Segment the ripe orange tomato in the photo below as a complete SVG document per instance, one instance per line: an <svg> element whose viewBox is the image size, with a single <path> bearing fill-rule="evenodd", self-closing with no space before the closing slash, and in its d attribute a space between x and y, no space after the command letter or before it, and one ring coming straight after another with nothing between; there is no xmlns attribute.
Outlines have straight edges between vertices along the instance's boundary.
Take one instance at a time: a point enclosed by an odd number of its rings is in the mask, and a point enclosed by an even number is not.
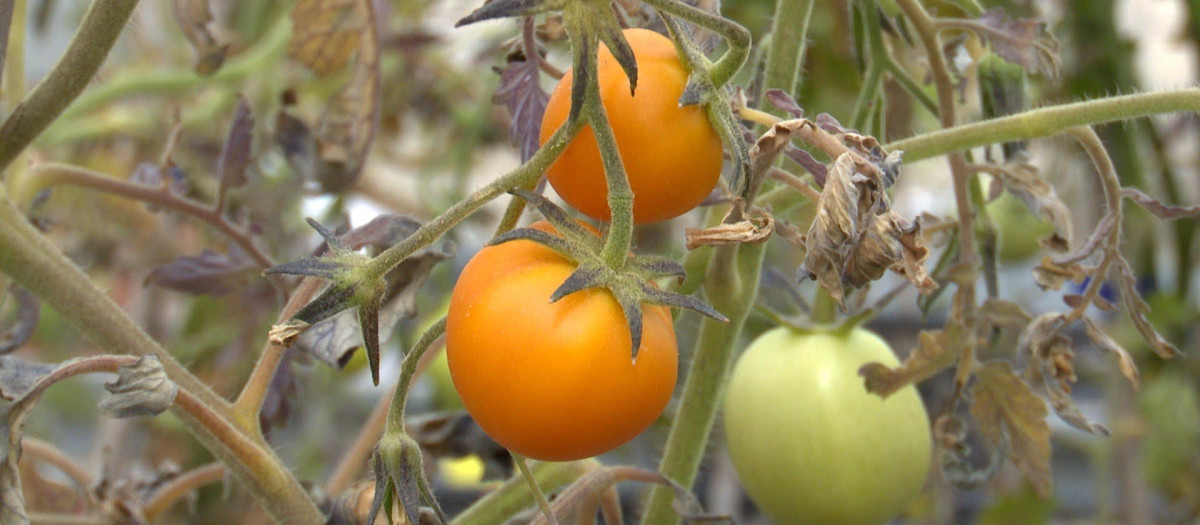
<svg viewBox="0 0 1200 525"><path fill-rule="evenodd" d="M688 76L671 41L658 33L642 29L628 29L623 32L637 60L638 79L635 96L631 96L628 78L608 49L602 45L598 57L598 79L601 99L614 133L634 197L634 219L637 224L650 223L674 218L696 207L714 188L719 178L723 161L721 141L700 106L679 107L678 100L686 84ZM610 219L607 187L602 160L592 130L588 126L578 134L548 171L549 182L565 201L590 217L606 221ZM550 97L541 126L540 140L543 145L569 115L572 73L568 70Z"/></svg>
<svg viewBox="0 0 1200 525"><path fill-rule="evenodd" d="M589 457L611 450L639 434L660 415L673 393L677 377L677 345L671 315L666 307L645 306L643 317L643 337L636 361L631 360L631 338L621 307L606 288L578 291L551 304L550 295L577 266L553 250L532 241L518 240L484 248L471 259L459 277L452 294L446 325L446 349L451 377L466 409L490 437L517 454L541 460L562 461ZM555 232L549 224L541 221L533 226L546 232Z"/></svg>

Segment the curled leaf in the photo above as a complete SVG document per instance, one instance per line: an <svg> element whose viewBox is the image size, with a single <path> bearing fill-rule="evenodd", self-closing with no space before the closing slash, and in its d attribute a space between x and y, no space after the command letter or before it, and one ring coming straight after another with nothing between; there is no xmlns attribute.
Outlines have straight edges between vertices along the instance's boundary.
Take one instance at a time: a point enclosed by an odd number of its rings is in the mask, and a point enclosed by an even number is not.
<svg viewBox="0 0 1200 525"><path fill-rule="evenodd" d="M1022 330L1033 319L1019 304L994 298L988 298L980 307L978 312L986 323L994 327Z"/></svg>
<svg viewBox="0 0 1200 525"><path fill-rule="evenodd" d="M1039 176L1037 169L1031 165L1023 163L1008 163L996 172L1004 187L1012 194L1021 199L1034 214L1052 224L1055 229L1055 234L1042 241L1043 246L1054 251L1065 252L1072 241L1072 224L1069 210L1057 195L1053 187Z"/></svg>
<svg viewBox="0 0 1200 525"><path fill-rule="evenodd" d="M1200 217L1200 205L1188 206L1175 206L1166 204L1153 198L1137 189L1125 187L1121 189L1121 196L1130 199L1143 208L1158 217L1167 220L1173 220L1183 218L1195 218Z"/></svg>
<svg viewBox="0 0 1200 525"><path fill-rule="evenodd" d="M1140 374L1135 361L1126 350L1110 337L1091 319L1086 317L1082 319L1085 328L1085 332L1098 349L1112 354L1117 357L1119 368L1122 374L1130 383L1134 390L1140 390Z"/></svg>
<svg viewBox="0 0 1200 525"><path fill-rule="evenodd" d="M1120 269L1118 281L1120 285L1120 301L1138 331L1156 354L1163 359L1170 359L1182 355L1178 348L1163 337L1151 323L1147 317L1150 312L1150 307L1143 299L1138 291L1137 279L1127 261L1119 256L1115 265Z"/></svg>
<svg viewBox="0 0 1200 525"><path fill-rule="evenodd" d="M1030 323L1022 333L1018 343L1019 358L1026 366L1025 373L1031 385L1041 386L1046 393L1056 414L1064 421L1074 427L1094 434L1107 436L1109 432L1104 426L1090 422L1070 397L1072 385L1078 380L1074 369L1074 354L1070 347L1070 341L1062 332L1066 325L1066 317L1059 313L1049 313L1040 316Z"/></svg>
<svg viewBox="0 0 1200 525"><path fill-rule="evenodd" d="M803 118L805 112L792 97L784 91L779 89L769 89L764 94L766 100L774 106L779 109L790 114L793 118L798 119Z"/></svg>
<svg viewBox="0 0 1200 525"><path fill-rule="evenodd" d="M1032 392L1029 387L1014 373L1007 362L997 361L987 363L977 372L973 392L972 415L978 423L981 431L997 448L1007 451L1007 455L1025 475L1040 496L1049 497L1052 491L1052 483L1050 467L1050 429L1045 419L1047 412L1044 401Z"/></svg>
<svg viewBox="0 0 1200 525"><path fill-rule="evenodd" d="M962 345L962 328L958 323L949 323L941 330L923 330L918 335L918 345L900 365L893 369L879 363L868 363L859 369L858 374L864 378L867 391L886 397L908 385L917 383L945 369L954 363L961 351Z"/></svg>
<svg viewBox="0 0 1200 525"><path fill-rule="evenodd" d="M703 246L711 246L731 244L750 244L764 242L770 237L774 229L775 221L770 214L764 213L754 217L747 217L736 223L724 223L707 229L687 228L685 233L686 237L686 247L689 251Z"/></svg>
<svg viewBox="0 0 1200 525"><path fill-rule="evenodd" d="M135 363L118 367L118 380L103 385L109 394L99 400L99 408L107 417L124 418L156 415L171 407L178 392L178 385L169 379L157 356L147 355L138 359Z"/></svg>
<svg viewBox="0 0 1200 525"><path fill-rule="evenodd" d="M1035 281L1043 290L1059 290L1068 281L1081 282L1088 277L1088 269L1075 262L1062 263L1048 256L1044 256L1039 266L1032 270Z"/></svg>
<svg viewBox="0 0 1200 525"><path fill-rule="evenodd" d="M987 30L980 33L992 43L997 54L1009 61L1022 66L1031 74L1040 73L1052 80L1058 79L1062 62L1058 56L1059 43L1047 29L1046 24L1037 20L1027 19L1013 19L1006 14L1002 8L997 7L986 11L978 20Z"/></svg>
<svg viewBox="0 0 1200 525"><path fill-rule="evenodd" d="M176 19L186 38L196 52L196 58L194 66L196 73L202 76L209 76L216 72L221 66L225 60L229 45L220 41L210 27L213 19L208 0L174 0L172 4Z"/></svg>

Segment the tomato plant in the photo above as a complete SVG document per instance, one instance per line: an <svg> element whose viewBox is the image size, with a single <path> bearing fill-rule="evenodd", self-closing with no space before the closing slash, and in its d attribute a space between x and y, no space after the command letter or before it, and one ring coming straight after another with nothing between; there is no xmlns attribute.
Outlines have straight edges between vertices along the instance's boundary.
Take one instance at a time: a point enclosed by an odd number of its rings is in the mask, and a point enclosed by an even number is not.
<svg viewBox="0 0 1200 525"><path fill-rule="evenodd" d="M467 410L491 437L514 452L532 458L558 461L589 457L611 450L637 435L658 417L673 393L677 371L677 348L671 314L664 307L645 307L643 340L635 360L631 358L629 333L623 311L608 290L592 289L572 294L552 303L549 298L575 268L573 263L547 247L528 240L517 240L484 248L469 261L453 288L446 327L447 354L451 376ZM532 227L553 232L549 224L540 221Z"/></svg>
<svg viewBox="0 0 1200 525"><path fill-rule="evenodd" d="M916 390L910 385L884 399L866 391L857 370L871 361L894 367L898 361L885 341L865 329L853 329L848 334L820 331L805 333L782 326L762 334L743 352L731 376L724 401L726 438L730 456L746 491L766 513L782 523L801 525L880 525L899 513L921 490L929 468L932 445L927 414Z"/></svg>
<svg viewBox="0 0 1200 525"><path fill-rule="evenodd" d="M623 32L637 60L638 79L635 93L631 95L629 80L607 47L601 47L598 62L598 77L601 99L614 133L634 197L634 219L636 223L650 223L674 218L694 208L713 190L720 176L722 163L722 143L704 113L698 106L680 107L678 101L689 78L671 41L658 33L642 29L628 29ZM548 178L557 193L568 203L590 217L602 220L610 220L605 172L595 137L588 127L578 134L548 171ZM540 139L543 145L568 116L573 75L569 70L551 94L542 122Z"/></svg>

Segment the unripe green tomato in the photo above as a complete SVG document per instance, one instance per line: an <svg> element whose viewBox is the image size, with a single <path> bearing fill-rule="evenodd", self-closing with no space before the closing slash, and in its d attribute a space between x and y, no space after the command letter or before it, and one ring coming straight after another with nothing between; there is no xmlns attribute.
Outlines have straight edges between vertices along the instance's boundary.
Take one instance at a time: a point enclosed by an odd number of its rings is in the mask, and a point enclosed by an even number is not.
<svg viewBox="0 0 1200 525"><path fill-rule="evenodd" d="M988 205L988 212L997 228L998 245L997 254L1001 261L1012 262L1023 261L1041 252L1039 240L1054 233L1054 225L1036 216L1016 197L1006 194Z"/></svg>
<svg viewBox="0 0 1200 525"><path fill-rule="evenodd" d="M880 525L899 514L921 491L929 468L932 446L927 413L915 388L909 385L885 399L867 392L857 370L871 361L894 367L899 362L887 344L873 333L857 328L843 334L823 331L807 332L782 327L765 332L744 351L731 376L724 399L726 439L730 456L745 490L765 513L782 525Z"/></svg>

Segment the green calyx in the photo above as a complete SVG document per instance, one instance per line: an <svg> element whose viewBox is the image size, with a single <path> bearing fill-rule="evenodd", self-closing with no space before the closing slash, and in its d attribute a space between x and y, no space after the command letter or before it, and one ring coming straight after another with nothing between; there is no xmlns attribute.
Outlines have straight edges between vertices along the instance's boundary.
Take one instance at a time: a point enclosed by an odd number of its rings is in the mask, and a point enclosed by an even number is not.
<svg viewBox="0 0 1200 525"><path fill-rule="evenodd" d="M622 308L631 333L631 355L635 361L642 336L642 307L643 303L685 308L724 322L729 321L726 317L698 298L663 290L651 284L652 280L665 277L682 277L686 274L680 264L667 258L652 256L627 256L621 269L613 268L606 263L602 256L604 245L602 240L553 203L541 196L524 190L514 190L512 193L533 204L554 227L559 234L528 228L519 228L495 237L489 245L494 245L516 240L527 240L539 243L553 250L577 265L576 269L551 295L551 303L576 292L596 288L605 288L612 294Z"/></svg>

